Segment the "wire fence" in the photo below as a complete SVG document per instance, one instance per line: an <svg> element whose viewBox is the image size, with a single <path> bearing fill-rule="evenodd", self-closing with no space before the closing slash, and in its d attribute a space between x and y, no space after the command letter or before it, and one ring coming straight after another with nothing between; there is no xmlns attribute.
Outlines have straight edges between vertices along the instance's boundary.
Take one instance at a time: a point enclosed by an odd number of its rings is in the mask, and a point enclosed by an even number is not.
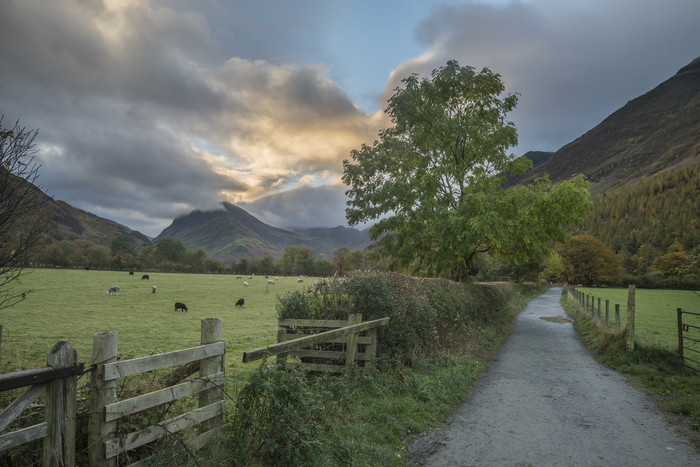
<svg viewBox="0 0 700 467"><path fill-rule="evenodd" d="M678 351L678 326L677 309L700 312L700 297L688 291L636 289L634 296L634 329L633 336L636 343L644 346L661 348ZM615 317L615 307L619 307L620 319L620 331L629 334L628 329L629 293L628 289L597 288L567 288L573 297L577 299L579 305L600 322L615 330L616 326ZM608 318L606 322L606 305L608 310Z"/></svg>

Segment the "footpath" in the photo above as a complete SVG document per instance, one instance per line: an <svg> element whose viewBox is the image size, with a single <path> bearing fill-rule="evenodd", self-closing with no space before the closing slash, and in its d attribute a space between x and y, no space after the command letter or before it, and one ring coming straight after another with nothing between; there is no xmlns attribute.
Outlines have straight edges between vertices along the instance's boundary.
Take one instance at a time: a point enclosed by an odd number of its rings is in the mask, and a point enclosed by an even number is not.
<svg viewBox="0 0 700 467"><path fill-rule="evenodd" d="M560 303L562 288L552 288L529 303L525 310L518 315L510 336L499 352L489 371L471 395L470 400L455 412L444 426L413 442L409 447L413 462L427 466L669 466L700 466L700 456L691 444L668 425L649 398L626 382L622 376L598 363L581 343Z"/></svg>

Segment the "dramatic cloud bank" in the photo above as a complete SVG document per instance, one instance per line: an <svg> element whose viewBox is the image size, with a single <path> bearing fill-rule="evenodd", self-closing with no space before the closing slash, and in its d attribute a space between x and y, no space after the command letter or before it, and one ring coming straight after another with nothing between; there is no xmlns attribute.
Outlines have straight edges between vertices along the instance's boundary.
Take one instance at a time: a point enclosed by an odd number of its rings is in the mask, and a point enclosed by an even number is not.
<svg viewBox="0 0 700 467"><path fill-rule="evenodd" d="M363 143L371 144L386 121L381 110L403 77L415 72L425 76L450 59L478 68L487 67L501 74L510 92L521 93L519 108L511 115L519 130L520 142L516 155L531 150L555 150L584 133L624 103L656 86L698 55L700 3L695 0L637 0L564 2L541 0L517 2L403 1L384 6L381 2L301 1L155 1L3 0L0 17L0 112L8 123L18 119L26 128L39 129L40 184L52 196L155 237L175 217L197 209L216 209L223 200L235 203L274 226L333 226L344 223L345 188L341 182L342 160Z"/></svg>

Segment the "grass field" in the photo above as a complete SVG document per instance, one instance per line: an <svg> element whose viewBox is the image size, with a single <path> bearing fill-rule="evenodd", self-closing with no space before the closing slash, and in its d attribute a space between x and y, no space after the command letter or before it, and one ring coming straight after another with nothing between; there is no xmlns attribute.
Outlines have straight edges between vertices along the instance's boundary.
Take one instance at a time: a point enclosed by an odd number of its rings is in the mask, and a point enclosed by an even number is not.
<svg viewBox="0 0 700 467"><path fill-rule="evenodd" d="M677 323L677 308L681 308L685 311L700 313L700 295L691 291L675 290L635 289L635 336L637 341L643 344L657 346L670 349L676 349L678 344ZM601 308L604 317L605 300L610 300L610 321L614 323L614 304L620 304L621 324L625 328L628 296L628 289L602 288L581 288L576 289L595 297L597 311L597 299L601 297Z"/></svg>
<svg viewBox="0 0 700 467"><path fill-rule="evenodd" d="M304 283L297 283L297 277L280 277L277 284L269 286L264 276L238 279L233 275L182 274L149 272L150 280L141 280L141 271L130 277L129 272L55 269L36 269L21 277L20 289L32 291L22 303L0 311L0 323L3 327L2 340L1 369L5 372L45 365L47 354L56 342L66 340L78 351L79 361L91 364L93 333L112 331L118 332L118 354L123 360L200 345L200 318L220 318L222 322L222 335L227 344L226 368L245 371L256 364L243 364L241 360L243 351L276 342L277 329L276 306L278 295L310 285L314 279L306 278ZM174 311L175 301L185 302L189 312ZM115 284L121 287L120 295L107 295L107 289ZM244 307L233 307L238 298L245 298ZM152 292L152 285L157 286L157 293Z"/></svg>

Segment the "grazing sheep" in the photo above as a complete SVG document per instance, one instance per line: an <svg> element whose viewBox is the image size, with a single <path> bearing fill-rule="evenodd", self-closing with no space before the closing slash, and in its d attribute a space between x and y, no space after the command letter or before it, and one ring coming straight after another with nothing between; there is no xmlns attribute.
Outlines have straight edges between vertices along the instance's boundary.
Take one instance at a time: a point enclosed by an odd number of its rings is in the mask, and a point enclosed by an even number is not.
<svg viewBox="0 0 700 467"><path fill-rule="evenodd" d="M250 275L246 278L250 280L251 278L252 280L252 275Z"/></svg>
<svg viewBox="0 0 700 467"><path fill-rule="evenodd" d="M247 287L249 285L247 281L245 281L244 280L243 285Z"/></svg>
<svg viewBox="0 0 700 467"><path fill-rule="evenodd" d="M114 294L119 295L120 289L120 287L116 285L111 287L110 287L107 292L108 295L112 295Z"/></svg>
<svg viewBox="0 0 700 467"><path fill-rule="evenodd" d="M133 276L134 274L133 270L132 272L131 270L129 273L130 276Z"/></svg>
<svg viewBox="0 0 700 467"><path fill-rule="evenodd" d="M240 306L241 308L244 304L244 300L245 299L241 298L236 302L235 306L238 307Z"/></svg>
<svg viewBox="0 0 700 467"><path fill-rule="evenodd" d="M275 285L276 284L274 280L268 279L267 282L269 284Z"/></svg>
<svg viewBox="0 0 700 467"><path fill-rule="evenodd" d="M186 312L188 311L188 310L187 306L183 303L179 302L175 302L174 309L175 307L175 311L182 310Z"/></svg>
<svg viewBox="0 0 700 467"><path fill-rule="evenodd" d="M157 288L156 285L153 285L152 288L152 293L156 293Z"/></svg>
<svg viewBox="0 0 700 467"><path fill-rule="evenodd" d="M149 280L149 276L148 274L144 274L141 279L142 280Z"/></svg>
<svg viewBox="0 0 700 467"><path fill-rule="evenodd" d="M241 275L237 275L236 278L237 279L242 279L242 276Z"/></svg>
<svg viewBox="0 0 700 467"><path fill-rule="evenodd" d="M303 283L303 279L302 278L298 278L297 282L299 283Z"/></svg>

